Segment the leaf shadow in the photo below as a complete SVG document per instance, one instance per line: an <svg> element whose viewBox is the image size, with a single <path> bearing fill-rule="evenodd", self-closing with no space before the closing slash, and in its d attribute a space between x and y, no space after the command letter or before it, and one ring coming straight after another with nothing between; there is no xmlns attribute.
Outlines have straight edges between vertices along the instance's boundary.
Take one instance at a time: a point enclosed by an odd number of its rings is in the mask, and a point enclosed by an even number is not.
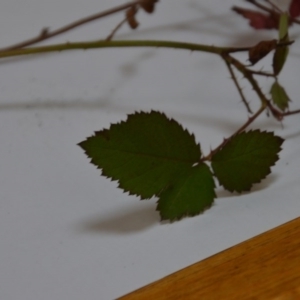
<svg viewBox="0 0 300 300"><path fill-rule="evenodd" d="M248 194L257 192L263 190L267 188L277 181L277 180L279 176L277 174L273 174L273 173L259 183L253 185L252 189L249 191L241 193L227 191L221 186L220 185L216 191L217 198L223 198L236 197Z"/></svg>
<svg viewBox="0 0 300 300"><path fill-rule="evenodd" d="M153 226L160 223L160 219L159 215L155 209L152 200L149 204L144 202L138 205L136 203L126 207L126 209L119 209L110 214L101 215L90 218L81 222L77 227L77 232L86 233L102 233L120 235L127 234L131 234L137 232L144 231Z"/></svg>

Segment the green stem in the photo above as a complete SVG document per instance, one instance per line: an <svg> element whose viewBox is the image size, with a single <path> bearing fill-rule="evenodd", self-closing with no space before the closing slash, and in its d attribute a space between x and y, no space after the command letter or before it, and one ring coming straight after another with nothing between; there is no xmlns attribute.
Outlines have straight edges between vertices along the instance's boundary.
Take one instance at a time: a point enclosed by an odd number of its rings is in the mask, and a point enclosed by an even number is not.
<svg viewBox="0 0 300 300"><path fill-rule="evenodd" d="M121 40L111 41L99 40L101 41L83 42L58 44L47 46L36 47L13 50L0 52L0 58L27 55L37 54L51 52L57 52L71 50L82 50L104 48L111 48L134 47L149 47L166 48L183 49L193 51L198 51L211 53L220 55L221 53L230 51L234 48L230 47L218 47L199 44L191 43L180 42L170 41L146 40Z"/></svg>
<svg viewBox="0 0 300 300"><path fill-rule="evenodd" d="M201 159L201 161L211 161L212 157L219 151L234 137L245 130L250 124L254 122L254 121L267 107L266 103L263 103L258 111L247 120L235 133L228 138L224 139L222 143L217 147L209 153L210 154L206 156Z"/></svg>

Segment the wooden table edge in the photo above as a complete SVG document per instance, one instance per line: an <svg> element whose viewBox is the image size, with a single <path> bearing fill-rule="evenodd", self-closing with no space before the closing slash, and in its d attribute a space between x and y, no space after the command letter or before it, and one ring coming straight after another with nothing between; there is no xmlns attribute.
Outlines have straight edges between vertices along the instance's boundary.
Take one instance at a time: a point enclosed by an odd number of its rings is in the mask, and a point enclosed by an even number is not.
<svg viewBox="0 0 300 300"><path fill-rule="evenodd" d="M238 299L289 300L300 299L300 217L291 221L243 242L201 261L167 276L163 278L124 296L118 299L126 300L141 299L153 299L157 300L168 299L226 299L231 300Z"/></svg>

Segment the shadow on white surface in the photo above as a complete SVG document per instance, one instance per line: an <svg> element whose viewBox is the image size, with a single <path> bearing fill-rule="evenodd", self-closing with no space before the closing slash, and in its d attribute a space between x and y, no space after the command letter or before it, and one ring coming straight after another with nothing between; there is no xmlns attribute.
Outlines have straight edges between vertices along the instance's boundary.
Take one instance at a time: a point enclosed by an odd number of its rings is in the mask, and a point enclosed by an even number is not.
<svg viewBox="0 0 300 300"><path fill-rule="evenodd" d="M76 232L87 233L104 233L120 235L129 234L144 231L149 228L159 223L159 213L155 210L156 204L153 200L146 200L138 205L134 203L128 207L128 204L125 209L119 209L112 213L105 214L99 214L99 216L93 217L81 222L76 228Z"/></svg>
<svg viewBox="0 0 300 300"><path fill-rule="evenodd" d="M139 204L135 202L131 205L126 205L126 208L119 208L115 212L99 214L99 216L94 216L77 224L76 228L76 232L85 233L103 233L119 235L130 234L137 232L142 232L159 223L162 225L167 224L171 222L160 222L159 213L155 210L156 204L152 199L143 201ZM246 194L254 193L268 188L277 181L278 177L276 174L271 174L260 183L254 185L250 192L245 192L241 194L237 193L231 193L220 186L216 191L217 199L237 197L241 197Z"/></svg>
<svg viewBox="0 0 300 300"><path fill-rule="evenodd" d="M281 124L263 116L250 128L261 128L272 131L286 139L280 159L268 177L254 187L251 193L233 194L217 187L218 198L213 207L202 215L169 224L161 223L155 199L143 201L128 198L99 179L99 172L88 161L76 144L89 135L137 110L159 110L176 119L195 134L205 152L239 128L248 117L236 90L232 87L227 70L217 57L170 50L144 49L125 49L119 52L113 51L55 54L1 60L1 154L1 250L0 299L73 299L112 299L131 291L273 227L299 216L299 115L286 120L282 129ZM191 0L185 1L160 1L161 5L154 16L140 15L141 27L136 33L124 27L118 38L176 40L218 45L251 45L262 39L274 38L276 31L255 32L248 27L247 21L231 12L229 7L242 3L238 0L208 1ZM44 13L53 16L44 9L47 2L40 1L41 12L32 0L23 1L24 9L14 9L18 1L5 0L1 20L7 18L3 27L3 46L7 46L6 37L19 42L27 32L37 31L45 25L43 17L31 25L29 21ZM85 39L103 38L114 27L104 22L49 41L55 43ZM297 56L291 55L286 72L280 78L297 107L299 63ZM111 5L112 1L87 1L83 4L92 10ZM65 14L74 3L64 0L51 4L51 8L64 2L66 10L54 12ZM5 4L15 13L14 18L5 10ZM261 85L269 91L268 82L261 81ZM23 25L15 25L15 20L21 20ZM298 49L296 45L291 48L292 54Z"/></svg>

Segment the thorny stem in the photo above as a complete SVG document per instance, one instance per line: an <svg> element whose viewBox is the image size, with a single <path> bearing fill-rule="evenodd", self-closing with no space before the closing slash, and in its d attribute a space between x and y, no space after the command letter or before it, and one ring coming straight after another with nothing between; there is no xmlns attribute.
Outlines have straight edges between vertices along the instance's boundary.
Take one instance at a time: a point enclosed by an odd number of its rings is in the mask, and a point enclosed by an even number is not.
<svg viewBox="0 0 300 300"><path fill-rule="evenodd" d="M85 24L104 17L111 15L129 8L138 4L142 1L140 0L136 0L113 8L99 13L94 14L76 21L71 23L56 30L50 32L48 28L42 29L40 34L33 38L16 44L5 48L0 49L0 53L23 48L40 42L53 37L71 30L75 28Z"/></svg>
<svg viewBox="0 0 300 300"><path fill-rule="evenodd" d="M59 44L48 46L27 48L8 51L4 52L0 52L0 58L34 54L52 52L83 49L84 50L102 48L111 48L118 47L116 48L129 47L149 47L166 48L183 49L193 51L198 51L216 54L222 57L230 71L233 80L236 85L244 103L249 113L251 113L251 109L244 96L231 67L234 66L247 79L258 96L263 106L268 107L273 116L278 120L282 120L284 115L273 107L262 91L253 75L267 75L261 72L250 70L243 64L229 54L240 48L210 46L201 44L188 43L171 41L145 40L129 40L107 41L100 40L101 41L84 42ZM247 48L251 50L251 47ZM268 76L272 76L270 73Z"/></svg>
<svg viewBox="0 0 300 300"><path fill-rule="evenodd" d="M261 101L262 105L268 106L268 100L264 94L263 93L257 82L253 76L252 72L248 69L240 62L238 60L227 54L223 54L222 56L224 60L226 60L228 63L233 65L236 69L240 71L249 82Z"/></svg>
<svg viewBox="0 0 300 300"><path fill-rule="evenodd" d="M242 88L241 88L233 70L231 64L229 64L229 62L225 60L226 64L231 75L231 77L234 82L242 100L242 101L246 107L247 111L252 114L253 113L243 93Z"/></svg>
<svg viewBox="0 0 300 300"><path fill-rule="evenodd" d="M282 121L285 116L289 116L293 115L298 114L300 113L300 109L291 111L288 111L284 112L280 111L274 107L270 101L269 100L268 105L267 103L268 108L272 114L278 121Z"/></svg>
<svg viewBox="0 0 300 300"><path fill-rule="evenodd" d="M229 53L235 52L241 49L241 48L211 46L200 44L171 41L145 40L122 40L112 41L98 40L100 41L82 42L58 44L54 45L13 50L0 52L0 58L36 54L40 53L57 52L71 50L81 50L105 48L139 47L147 47L166 48L183 49L193 51L198 51L216 54L222 57L230 71L233 80L236 85L244 103L249 113L251 113L251 109L244 96L231 67L233 66L247 79L265 107L269 107L272 114L278 120L282 119L283 115L271 106L269 101L263 93L253 75L259 75L272 76L272 74L265 74L262 72L250 70L241 62L230 55ZM249 46L248 50L252 48ZM282 46L279 43L278 46Z"/></svg>
<svg viewBox="0 0 300 300"><path fill-rule="evenodd" d="M167 48L182 49L194 51L198 51L211 53L220 55L221 53L230 51L233 48L211 46L199 44L189 43L170 41L146 40L121 40L113 41L97 40L99 41L57 44L49 46L36 47L6 51L0 52L0 58L34 54L41 53L53 52L57 52L71 50L82 50L102 48L111 48L134 47L148 47Z"/></svg>
<svg viewBox="0 0 300 300"><path fill-rule="evenodd" d="M282 113L283 118L284 116L288 116L296 114L299 114L300 113L300 109L292 111L289 111Z"/></svg>
<svg viewBox="0 0 300 300"><path fill-rule="evenodd" d="M267 77L272 77L276 78L276 75L274 73L270 73L261 71L258 71L249 69L247 70L253 74L262 76Z"/></svg>
<svg viewBox="0 0 300 300"><path fill-rule="evenodd" d="M259 110L255 114L248 118L248 120L232 135L228 138L223 141L218 147L211 151L209 155L202 158L201 161L206 161L204 160L210 161L214 155L230 141L234 137L238 134L244 131L262 112L266 110L266 108L270 108L270 102L263 93L258 85L257 81L254 78L252 72L236 59L232 57L228 54L223 53L222 57L225 61L227 65L233 65L236 69L240 71L249 82L261 101L261 106ZM282 119L283 115L280 119L276 113L271 110L273 116L280 120Z"/></svg>
<svg viewBox="0 0 300 300"><path fill-rule="evenodd" d="M235 47L222 47L212 46L201 44L172 41L148 40L120 40L114 41L100 40L95 41L57 44L48 46L34 47L22 49L10 50L4 51L0 51L0 58L34 54L52 52L56 52L72 50L84 50L102 48L111 48L134 47L148 47L167 48L182 49L186 50L206 52L221 55L228 55L228 53L234 53L234 52L250 50L253 47L241 47L243 48ZM278 43L277 47L281 47L281 43ZM245 66L240 63L243 69ZM289 44L290 44L294 41L290 41Z"/></svg>
<svg viewBox="0 0 300 300"><path fill-rule="evenodd" d="M225 62L228 68L232 78L245 105L249 113L253 113L244 95L233 70L233 65L247 79L261 101L261 108L253 115L230 137L224 140L216 149L212 150L210 154L200 160L211 160L212 156L228 143L233 137L246 129L267 107L276 119L281 120L286 116L300 113L300 110L290 111L282 113L272 106L271 101L266 98L253 75L258 75L270 77L276 77L275 74L252 70L230 55L230 53L248 51L253 47L218 47L199 44L169 41L141 40L128 40L110 41L115 33L124 23L126 19L119 23L106 40L102 40L87 42L83 42L59 44L49 46L26 48L28 46L42 41L70 30L94 20L99 19L138 5L148 0L137 0L128 3L88 17L79 20L51 32L47 28L43 29L37 37L31 39L0 50L0 58L51 52L74 50L82 50L102 48L144 47L170 48L206 52L219 55ZM271 9L257 2L257 0L245 0L271 14L278 14L272 5ZM277 47L293 44L292 40L287 42L278 42ZM300 24L300 21L292 19L292 21ZM269 1L265 0L266 3L273 4Z"/></svg>
<svg viewBox="0 0 300 300"><path fill-rule="evenodd" d="M262 104L259 110L254 114L250 117L248 119L235 133L228 138L223 140L223 142L217 147L210 152L209 155L206 156L201 159L201 162L206 161L211 161L213 156L214 155L220 150L234 137L245 130L250 124L254 122L254 121L266 108L267 107L266 104Z"/></svg>

